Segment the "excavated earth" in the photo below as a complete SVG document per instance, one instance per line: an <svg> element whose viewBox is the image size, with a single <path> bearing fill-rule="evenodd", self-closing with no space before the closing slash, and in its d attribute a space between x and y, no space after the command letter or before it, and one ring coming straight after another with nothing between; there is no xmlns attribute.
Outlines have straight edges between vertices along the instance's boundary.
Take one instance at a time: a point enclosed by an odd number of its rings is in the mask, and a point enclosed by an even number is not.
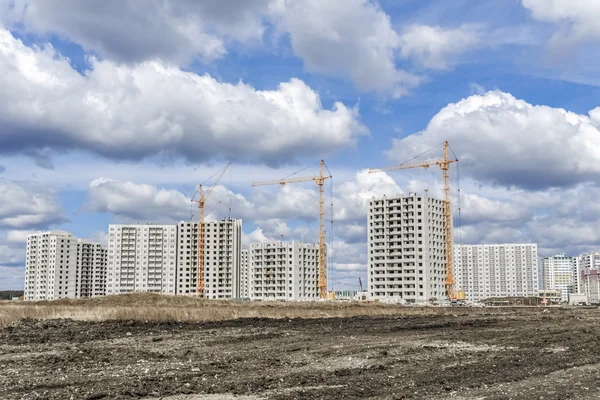
<svg viewBox="0 0 600 400"><path fill-rule="evenodd" d="M96 323L67 320L27 320L0 330L0 399L139 399L162 398L172 400L215 399L509 399L600 399L600 311L596 309L440 309L437 315L319 319L245 319L203 324L114 321Z"/></svg>

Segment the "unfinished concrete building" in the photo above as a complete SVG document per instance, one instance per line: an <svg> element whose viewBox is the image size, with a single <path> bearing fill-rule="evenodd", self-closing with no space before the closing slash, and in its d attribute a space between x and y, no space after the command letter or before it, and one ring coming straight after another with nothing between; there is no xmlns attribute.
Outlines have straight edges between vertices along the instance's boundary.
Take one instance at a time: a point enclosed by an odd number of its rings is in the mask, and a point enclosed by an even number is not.
<svg viewBox="0 0 600 400"><path fill-rule="evenodd" d="M243 249L241 253L240 279L240 297L245 299L249 298L249 289L250 285L249 274L249 249Z"/></svg>
<svg viewBox="0 0 600 400"><path fill-rule="evenodd" d="M206 222L205 229L204 270L204 297L211 299L234 299L240 297L242 252L241 246L242 236L242 221L238 219L225 219L220 221ZM178 226L178 239L177 262L178 267L177 280L177 294L196 296L197 292L198 250L198 222L181 222Z"/></svg>
<svg viewBox="0 0 600 400"><path fill-rule="evenodd" d="M485 244L481 245L454 245L454 272L456 289L465 291L467 300L477 301L493 297L536 297L538 293L538 267L537 244Z"/></svg>
<svg viewBox="0 0 600 400"><path fill-rule="evenodd" d="M410 196L399 198L383 198L370 200L368 211L368 286L369 298L404 303L425 303L433 298L445 299L445 278L446 268L444 240L444 204L442 200L410 193Z"/></svg>
<svg viewBox="0 0 600 400"><path fill-rule="evenodd" d="M64 298L72 298L101 296L105 294L106 251L100 244L78 239L65 231L58 230L27 235L27 240L24 300L52 300Z"/></svg>
<svg viewBox="0 0 600 400"><path fill-rule="evenodd" d="M78 272L77 291L78 297L93 297L104 296L106 292L107 257L108 253L107 249L103 248L100 244L81 239L77 240L77 254Z"/></svg>
<svg viewBox="0 0 600 400"><path fill-rule="evenodd" d="M176 275L177 225L132 224L126 225L110 224L109 229L107 267L107 278L106 291L108 295L137 292L149 292L165 294L175 294Z"/></svg>
<svg viewBox="0 0 600 400"><path fill-rule="evenodd" d="M309 300L315 300L319 299L318 282L318 258L319 246L315 244L304 243L299 241L279 242L252 243L249 255L250 265L249 269L250 283L250 299L257 301L280 300L288 301Z"/></svg>

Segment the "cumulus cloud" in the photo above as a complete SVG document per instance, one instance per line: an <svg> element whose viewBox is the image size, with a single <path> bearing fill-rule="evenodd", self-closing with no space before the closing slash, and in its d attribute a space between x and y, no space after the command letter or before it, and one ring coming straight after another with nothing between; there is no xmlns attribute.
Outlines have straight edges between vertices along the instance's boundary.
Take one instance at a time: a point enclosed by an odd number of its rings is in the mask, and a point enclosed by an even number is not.
<svg viewBox="0 0 600 400"><path fill-rule="evenodd" d="M248 0L241 2L233 0L209 0L197 1L165 0L131 1L109 0L91 0L87 1L69 0L0 0L0 10L4 15L5 24L39 35L55 34L82 45L84 49L95 52L105 58L120 62L133 63L153 59L167 59L171 62L184 64L194 59L210 61L220 58L226 54L226 41L230 39L245 43L260 42L264 31L262 15L267 9L268 0Z"/></svg>
<svg viewBox="0 0 600 400"><path fill-rule="evenodd" d="M596 0L579 0L575 1L567 0L522 0L523 6L531 11L533 18L542 21L553 23L558 25L558 30L552 37L551 43L558 46L565 47L584 41L595 41L600 40L600 25L597 23L600 18L600 3Z"/></svg>
<svg viewBox="0 0 600 400"><path fill-rule="evenodd" d="M13 37L8 31L0 30L0 69L5 72L0 77L4 95L0 103L0 148L5 152L45 149L83 149L116 159L138 159L155 155L184 157L192 162L221 157L236 161L259 162L274 164L289 162L302 155L323 153L323 148L332 151L353 144L367 129L358 122L358 110L336 102L331 110L324 109L317 93L300 80L294 79L280 84L276 90L259 91L241 82L237 84L222 83L207 75L201 76L156 62L149 62L131 66L120 66L108 61L92 61L93 69L82 75L72 69L67 60L60 58L51 47L32 49Z"/></svg>
<svg viewBox="0 0 600 400"><path fill-rule="evenodd" d="M392 27L389 16L374 3L368 0L349 0L341 2L333 0L281 0L272 5L272 13L277 16L276 25L282 31L288 33L294 53L304 61L305 68L309 71L336 77L342 76L352 80L359 90L390 93L397 98L420 83L420 78L396 67L396 54L400 45L399 35Z"/></svg>
<svg viewBox="0 0 600 400"><path fill-rule="evenodd" d="M445 29L438 26L412 25L404 30L400 37L400 53L403 58L412 59L418 64L426 68L441 70L447 69L456 61L458 56L477 45L479 41L479 34L477 30L474 26L465 25L455 29Z"/></svg>
<svg viewBox="0 0 600 400"><path fill-rule="evenodd" d="M130 182L116 181L105 178L99 178L90 183L88 194L88 199L85 209L90 212L108 212L127 220L136 220L140 222L176 222L188 219L190 202L183 194L175 190L159 189L151 185L141 184Z"/></svg>
<svg viewBox="0 0 600 400"><path fill-rule="evenodd" d="M56 194L54 191L34 182L14 182L4 179L0 179L0 192L2 195L0 198L0 228L21 229L44 227L49 225L59 223L65 220L62 210L55 196Z"/></svg>
<svg viewBox="0 0 600 400"><path fill-rule="evenodd" d="M596 118L542 105L532 105L509 94L498 91L491 91L483 95L475 95L446 106L431 119L425 130L401 139L395 139L388 156L395 161L402 162L448 140L461 162L461 173L467 174L481 182L533 189L569 186L600 176L600 125Z"/></svg>

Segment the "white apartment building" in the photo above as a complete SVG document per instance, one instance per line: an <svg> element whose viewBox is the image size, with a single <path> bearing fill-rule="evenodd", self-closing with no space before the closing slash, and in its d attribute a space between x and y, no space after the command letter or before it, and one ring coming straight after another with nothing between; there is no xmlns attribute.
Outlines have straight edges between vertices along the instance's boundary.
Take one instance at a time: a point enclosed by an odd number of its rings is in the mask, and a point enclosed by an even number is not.
<svg viewBox="0 0 600 400"><path fill-rule="evenodd" d="M219 221L205 222L204 276L204 297L211 299L232 299L240 297L241 282L242 232L242 221L238 219L226 219ZM194 296L197 292L198 253L197 249L198 241L198 222L181 222L178 227L177 263L178 267L177 278L177 294L190 295Z"/></svg>
<svg viewBox="0 0 600 400"><path fill-rule="evenodd" d="M77 243L77 256L78 272L77 291L78 297L93 297L104 296L106 292L107 255L108 251L99 244L84 240L78 238Z"/></svg>
<svg viewBox="0 0 600 400"><path fill-rule="evenodd" d="M481 245L454 245L454 266L455 290L465 290L466 300L477 301L495 297L538 297L538 267L537 244L485 244Z"/></svg>
<svg viewBox="0 0 600 400"><path fill-rule="evenodd" d="M259 301L278 300L292 301L305 300L315 300L319 299L318 282L318 260L319 250L317 244L311 244L298 241L286 242L273 242L255 243L251 244L249 256L249 274L250 278L249 287L249 296L251 300Z"/></svg>
<svg viewBox="0 0 600 400"><path fill-rule="evenodd" d="M446 259L444 241L444 204L442 200L410 193L409 197L397 198L383 198L370 200L368 211L368 286L369 298L407 303L424 303L433 298L442 299L446 298L445 287Z"/></svg>
<svg viewBox="0 0 600 400"><path fill-rule="evenodd" d="M582 270L581 279L581 293L587 295L587 302L590 304L600 304L600 274L598 269L591 268Z"/></svg>
<svg viewBox="0 0 600 400"><path fill-rule="evenodd" d="M90 242L75 238L69 232L58 230L27 235L25 286L24 300L51 300L65 298L72 298L104 295L103 275L106 267L106 250L102 248L100 244Z"/></svg>
<svg viewBox="0 0 600 400"><path fill-rule="evenodd" d="M563 302L568 302L569 293L577 293L576 285L577 281L575 276L577 268L578 260L576 257L567 257L564 253L554 255L554 256L541 259L542 275L542 290L560 290L561 292Z"/></svg>
<svg viewBox="0 0 600 400"><path fill-rule="evenodd" d="M126 225L110 224L109 228L106 291L107 295L137 292L152 292L166 294L176 294L177 225L130 224Z"/></svg>
<svg viewBox="0 0 600 400"><path fill-rule="evenodd" d="M590 252L581 254L577 258L577 270L575 276L576 281L577 293L581 294L585 293L584 289L584 285L582 281L585 273L591 270L600 270L600 252Z"/></svg>
<svg viewBox="0 0 600 400"><path fill-rule="evenodd" d="M249 258L249 249L243 249L241 253L240 279L240 298L249 298L249 289L250 285L249 274L249 265L250 267Z"/></svg>
<svg viewBox="0 0 600 400"><path fill-rule="evenodd" d="M51 300L63 298L75 298L77 290L77 239L68 232L56 230L28 235L27 239L25 285L24 300Z"/></svg>

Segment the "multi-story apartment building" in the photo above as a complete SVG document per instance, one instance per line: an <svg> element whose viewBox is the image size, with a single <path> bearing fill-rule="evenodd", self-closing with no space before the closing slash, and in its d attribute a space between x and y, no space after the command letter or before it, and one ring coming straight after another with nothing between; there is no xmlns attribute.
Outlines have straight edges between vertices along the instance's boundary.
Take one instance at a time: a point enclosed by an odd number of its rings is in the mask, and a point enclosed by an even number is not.
<svg viewBox="0 0 600 400"><path fill-rule="evenodd" d="M600 252L591 252L580 254L577 258L577 270L575 276L576 281L577 293L581 294L585 293L584 288L583 280L585 273L594 270L600 270Z"/></svg>
<svg viewBox="0 0 600 400"><path fill-rule="evenodd" d="M569 294L578 292L576 287L577 281L576 277L578 261L577 257L567 257L564 253L560 253L553 256L541 259L542 275L542 290L560 290L562 295L562 302L568 302Z"/></svg>
<svg viewBox="0 0 600 400"><path fill-rule="evenodd" d="M78 238L77 245L77 256L78 272L77 291L78 297L93 297L104 296L106 293L106 268L108 251L99 244L84 240Z"/></svg>
<svg viewBox="0 0 600 400"><path fill-rule="evenodd" d="M308 300L315 300L319 298L318 283L318 260L319 250L317 244L310 244L297 241L285 242L275 242L255 243L251 245L249 256L249 295L251 300L265 301L270 300L283 300L287 301Z"/></svg>
<svg viewBox="0 0 600 400"><path fill-rule="evenodd" d="M26 254L25 289L24 300L51 300L63 298L72 298L104 295L103 275L106 267L106 251L98 244L75 238L69 232L56 230L28 235Z"/></svg>
<svg viewBox="0 0 600 400"><path fill-rule="evenodd" d="M109 228L106 291L107 295L136 292L151 292L167 294L176 294L177 225L162 225L142 224L116 225L110 224Z"/></svg>
<svg viewBox="0 0 600 400"><path fill-rule="evenodd" d="M578 265L577 272L575 275L576 281L576 285L578 289L578 293L587 295L587 301L591 304L600 304L600 281L599 277L600 265L600 252L590 252L582 254L577 257Z"/></svg>
<svg viewBox="0 0 600 400"><path fill-rule="evenodd" d="M240 298L249 298L249 288L250 284L249 277L249 265L250 267L249 258L249 249L243 249L241 253L240 279Z"/></svg>
<svg viewBox="0 0 600 400"><path fill-rule="evenodd" d="M537 244L484 244L482 245L454 245L454 264L455 290L465 290L467 300L476 301L494 297L538 297L538 271Z"/></svg>
<svg viewBox="0 0 600 400"><path fill-rule="evenodd" d="M445 286L445 274L446 266L443 201L426 196L411 195L401 198L383 198L370 200L368 211L368 289L370 298L410 303L424 303L434 298L439 299L446 299Z"/></svg>
<svg viewBox="0 0 600 400"><path fill-rule="evenodd" d="M242 253L241 245L242 239L242 221L238 219L226 219L219 221L205 222L204 276L204 297L211 299L231 299L240 297ZM190 295L196 295L197 291L198 251L198 223L190 222L183 222L178 225L178 236L177 259L178 270L177 277L177 294Z"/></svg>
<svg viewBox="0 0 600 400"><path fill-rule="evenodd" d="M581 276L581 293L587 295L587 302L590 304L600 304L600 269L589 268L582 270Z"/></svg>

